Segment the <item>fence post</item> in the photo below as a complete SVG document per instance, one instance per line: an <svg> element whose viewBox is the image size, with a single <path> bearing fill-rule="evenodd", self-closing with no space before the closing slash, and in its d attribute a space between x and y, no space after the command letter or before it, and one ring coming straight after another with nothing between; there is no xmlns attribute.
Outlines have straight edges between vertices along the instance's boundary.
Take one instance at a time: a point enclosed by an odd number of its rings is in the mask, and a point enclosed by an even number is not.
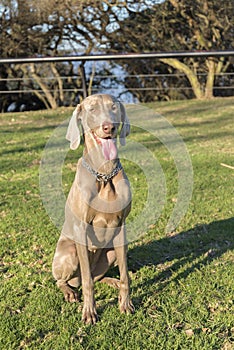
<svg viewBox="0 0 234 350"><path fill-rule="evenodd" d="M86 77L84 63L85 65L85 61L83 61L80 66L81 76L82 83L83 95L84 100L88 95L87 88Z"/></svg>

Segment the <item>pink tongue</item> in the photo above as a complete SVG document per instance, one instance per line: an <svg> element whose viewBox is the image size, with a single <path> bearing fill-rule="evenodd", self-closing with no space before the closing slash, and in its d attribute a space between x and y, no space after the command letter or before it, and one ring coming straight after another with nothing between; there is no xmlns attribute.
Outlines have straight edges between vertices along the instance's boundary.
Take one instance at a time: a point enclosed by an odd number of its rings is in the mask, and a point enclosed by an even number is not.
<svg viewBox="0 0 234 350"><path fill-rule="evenodd" d="M100 139L101 141L102 147L102 151L104 156L106 160L112 160L116 158L117 156L117 150L114 141L111 139Z"/></svg>

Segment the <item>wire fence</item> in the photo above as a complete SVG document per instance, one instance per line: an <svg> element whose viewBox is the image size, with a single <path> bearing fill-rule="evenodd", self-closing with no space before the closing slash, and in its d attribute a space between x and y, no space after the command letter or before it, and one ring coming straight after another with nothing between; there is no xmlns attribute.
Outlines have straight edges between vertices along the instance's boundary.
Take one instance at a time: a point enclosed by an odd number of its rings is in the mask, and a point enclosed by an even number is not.
<svg viewBox="0 0 234 350"><path fill-rule="evenodd" d="M9 94L43 92L43 90L39 89L31 89L27 88L27 83L32 83L36 85L35 79L31 78L18 78L6 78L0 79L0 81L19 83L22 83L21 86L24 85L23 89L14 89L5 91L0 89L0 94ZM125 79L132 78L144 78L146 79L151 78L155 78L155 80L162 78L177 77L186 77L186 75L181 73L175 74L159 74L136 74L138 75L131 74L123 76ZM103 75L95 74L95 79L99 80L112 79L121 83L122 76L118 74L113 74ZM152 90L159 91L165 89L165 87L140 87L136 86L127 88L130 91L143 91ZM223 73L215 74L215 78L224 77L228 78L229 82L232 79L234 83L234 73L231 72L227 73ZM59 76L59 78L62 82L66 82L68 79L73 80L81 79L81 75L79 76ZM217 90L234 89L234 84L232 85L224 86L216 85L215 84L213 88ZM167 86L167 89L174 90L192 90L192 87L185 87L187 86L179 87ZM55 80L55 77L41 77L40 80L46 82ZM66 92L74 91L74 88L63 88L63 91ZM205 77L208 75L205 73L198 73L197 76L200 77ZM76 91L84 92L82 87L80 88L75 88ZM55 89L48 89L48 91L53 92L58 89L54 88ZM99 89L94 87L91 91L99 91ZM112 90L119 90L119 88L112 87ZM107 91L109 88L107 86ZM102 90L104 89L102 86Z"/></svg>
<svg viewBox="0 0 234 350"><path fill-rule="evenodd" d="M78 94L84 98L90 93L109 92L122 96L127 93L129 97L142 93L153 93L158 94L164 91L171 91L192 93L193 88L187 83L178 84L178 81L188 82L188 76L178 71L174 73L132 74L128 74L122 71L114 74L109 68L104 75L90 68L88 73L87 70L86 62L93 61L111 62L120 60L124 60L128 61L133 59L146 60L150 60L164 58L172 58L183 59L186 57L212 57L217 59L229 57L234 57L234 50L228 51L183 52L152 53L134 54L100 55L78 56L44 57L38 57L10 59L0 59L0 73L3 71L2 67L22 67L22 65L30 67L30 64L40 65L63 62L68 63L79 62L79 69L76 74L66 75L58 73L54 75L47 74L40 76L40 83L38 83L38 79L33 76L29 76L21 73L21 76L17 76L17 72L11 76L0 75L0 99L4 100L15 101L20 98L26 100L27 96L31 95L35 95L45 103L45 90L43 86L47 85L46 93L54 95ZM213 90L219 95L234 95L234 71L230 71L219 73L214 75L214 81ZM197 79L204 82L200 85L205 89L205 84L207 77L207 72L197 72ZM125 83L131 81L130 85ZM138 83L140 79L141 84ZM175 80L177 84L174 84Z"/></svg>

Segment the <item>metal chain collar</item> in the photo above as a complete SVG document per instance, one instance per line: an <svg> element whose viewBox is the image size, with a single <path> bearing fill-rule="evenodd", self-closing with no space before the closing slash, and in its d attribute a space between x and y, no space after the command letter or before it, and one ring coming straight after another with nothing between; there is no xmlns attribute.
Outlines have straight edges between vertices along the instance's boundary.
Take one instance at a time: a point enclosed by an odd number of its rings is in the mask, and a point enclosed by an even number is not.
<svg viewBox="0 0 234 350"><path fill-rule="evenodd" d="M82 165L95 177L98 182L107 182L115 176L117 175L120 170L122 170L122 166L119 160L118 163L116 167L111 173L107 174L100 173L96 171L85 161L84 157L82 157Z"/></svg>

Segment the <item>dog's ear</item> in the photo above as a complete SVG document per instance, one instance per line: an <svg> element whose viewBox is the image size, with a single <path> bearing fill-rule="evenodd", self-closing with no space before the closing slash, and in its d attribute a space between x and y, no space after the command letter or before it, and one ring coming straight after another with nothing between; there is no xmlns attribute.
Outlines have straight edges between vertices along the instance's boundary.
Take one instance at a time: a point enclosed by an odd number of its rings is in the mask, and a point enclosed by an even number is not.
<svg viewBox="0 0 234 350"><path fill-rule="evenodd" d="M80 141L80 131L78 126L79 118L79 114L81 110L81 107L79 103L74 111L69 123L66 135L66 138L69 142L70 140L70 148L73 150L77 149L79 147Z"/></svg>
<svg viewBox="0 0 234 350"><path fill-rule="evenodd" d="M127 117L125 109L122 103L120 102L119 101L120 106L121 114L122 127L120 133L120 143L123 147L125 144L125 138L129 135L130 131L130 123L128 117Z"/></svg>

